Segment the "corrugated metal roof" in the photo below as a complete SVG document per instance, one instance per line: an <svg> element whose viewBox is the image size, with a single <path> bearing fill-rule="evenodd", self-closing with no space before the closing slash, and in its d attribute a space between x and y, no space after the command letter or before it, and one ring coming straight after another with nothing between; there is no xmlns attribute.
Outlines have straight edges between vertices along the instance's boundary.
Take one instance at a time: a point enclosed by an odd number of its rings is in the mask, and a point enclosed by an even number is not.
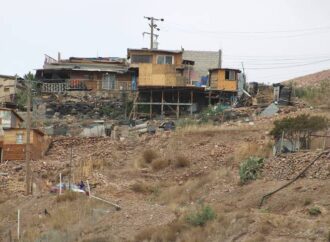
<svg viewBox="0 0 330 242"><path fill-rule="evenodd" d="M209 69L209 71L222 70L230 70L235 71L241 73L241 70L237 69L229 68L212 68L214 69Z"/></svg>
<svg viewBox="0 0 330 242"><path fill-rule="evenodd" d="M24 121L24 120L15 110L8 108L0 107L0 110L8 111L12 111L10 112L14 113L14 115L22 121Z"/></svg>
<svg viewBox="0 0 330 242"><path fill-rule="evenodd" d="M91 64L71 63L55 63L53 64L45 64L43 69L38 69L41 70L67 70L76 71L97 72L110 72L121 73L125 73L129 70L127 65L109 64Z"/></svg>
<svg viewBox="0 0 330 242"><path fill-rule="evenodd" d="M132 51L143 52L149 52L168 53L179 54L184 52L181 50L172 50L156 49L151 49L143 48L141 49L127 49L127 54L129 57L129 53Z"/></svg>

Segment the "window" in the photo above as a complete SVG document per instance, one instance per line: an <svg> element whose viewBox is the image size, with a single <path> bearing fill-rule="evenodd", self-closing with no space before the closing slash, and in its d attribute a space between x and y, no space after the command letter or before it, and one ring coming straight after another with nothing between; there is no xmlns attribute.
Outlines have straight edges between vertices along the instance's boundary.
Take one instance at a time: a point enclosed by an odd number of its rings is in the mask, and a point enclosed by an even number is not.
<svg viewBox="0 0 330 242"><path fill-rule="evenodd" d="M115 88L116 77L115 74L105 74L102 81L102 89L107 90L114 90Z"/></svg>
<svg viewBox="0 0 330 242"><path fill-rule="evenodd" d="M9 92L10 90L10 88L6 87L4 88L4 92Z"/></svg>
<svg viewBox="0 0 330 242"><path fill-rule="evenodd" d="M225 73L225 80L236 80L236 75L235 71L231 70L226 70Z"/></svg>
<svg viewBox="0 0 330 242"><path fill-rule="evenodd" d="M23 133L17 133L16 136L16 144L23 144Z"/></svg>
<svg viewBox="0 0 330 242"><path fill-rule="evenodd" d="M174 56L166 55L158 55L157 58L157 64L173 64L174 60Z"/></svg>
<svg viewBox="0 0 330 242"><path fill-rule="evenodd" d="M131 63L152 63L152 56L150 55L132 55L131 58Z"/></svg>

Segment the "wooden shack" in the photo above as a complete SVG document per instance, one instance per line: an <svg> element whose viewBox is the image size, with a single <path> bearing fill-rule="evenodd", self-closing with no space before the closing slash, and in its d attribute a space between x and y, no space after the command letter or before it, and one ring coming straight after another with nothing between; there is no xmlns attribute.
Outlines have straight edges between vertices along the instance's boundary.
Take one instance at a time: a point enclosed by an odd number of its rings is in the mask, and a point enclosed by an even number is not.
<svg viewBox="0 0 330 242"><path fill-rule="evenodd" d="M25 160L26 140L27 134L26 129L22 128L15 128L11 129L4 129L0 141L1 162L8 160L8 161L13 160ZM36 160L42 158L47 150L49 145L49 141L46 135L41 131L37 129L31 129L30 136L31 159Z"/></svg>
<svg viewBox="0 0 330 242"><path fill-rule="evenodd" d="M36 71L36 77L41 83L40 88L42 93L60 93L70 91L97 91L114 92L124 90L132 90L132 83L134 80L135 72L130 70L126 61L127 59L111 57L80 58L76 57L71 57L68 59L62 59L56 60L48 56L46 56L45 62L43 68Z"/></svg>
<svg viewBox="0 0 330 242"><path fill-rule="evenodd" d="M182 56L182 51L159 50L157 49L128 49L128 58L130 61L130 67L138 69L138 86L162 86L166 87L181 86L185 86L186 82L184 76L184 68L182 64L183 61Z"/></svg>
<svg viewBox="0 0 330 242"><path fill-rule="evenodd" d="M21 127L24 120L23 119L17 112L11 109L7 108L2 108L1 106L0 111L0 123L2 127L2 128L6 129L13 128L17 128Z"/></svg>
<svg viewBox="0 0 330 242"><path fill-rule="evenodd" d="M237 69L227 69L218 68L214 69L210 69L209 72L209 85L212 90L218 90L230 92L237 92L238 88L238 78L239 80L238 74L242 72L241 71Z"/></svg>

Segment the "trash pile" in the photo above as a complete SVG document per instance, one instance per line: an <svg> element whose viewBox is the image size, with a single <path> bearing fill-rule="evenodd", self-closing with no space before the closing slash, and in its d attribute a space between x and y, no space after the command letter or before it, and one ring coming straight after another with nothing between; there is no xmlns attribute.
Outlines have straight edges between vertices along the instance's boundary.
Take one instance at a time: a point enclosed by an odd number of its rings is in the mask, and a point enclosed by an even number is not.
<svg viewBox="0 0 330 242"><path fill-rule="evenodd" d="M311 152L296 153L284 154L280 156L273 157L265 161L262 173L263 177L268 180L291 180L304 170L304 169L311 161L315 159L320 152ZM324 155L313 164L306 172L303 176L307 178L314 179L330 179L330 155Z"/></svg>

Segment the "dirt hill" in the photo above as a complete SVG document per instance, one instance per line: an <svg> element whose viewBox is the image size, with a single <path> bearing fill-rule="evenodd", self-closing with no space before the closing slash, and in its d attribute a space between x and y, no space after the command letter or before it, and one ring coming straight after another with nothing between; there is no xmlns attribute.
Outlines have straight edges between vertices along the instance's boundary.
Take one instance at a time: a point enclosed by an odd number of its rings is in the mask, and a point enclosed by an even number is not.
<svg viewBox="0 0 330 242"><path fill-rule="evenodd" d="M318 72L311 74L299 77L289 80L284 81L284 83L288 83L292 82L298 87L316 86L320 84L322 80L330 80L330 69L328 70L323 70L325 71Z"/></svg>

